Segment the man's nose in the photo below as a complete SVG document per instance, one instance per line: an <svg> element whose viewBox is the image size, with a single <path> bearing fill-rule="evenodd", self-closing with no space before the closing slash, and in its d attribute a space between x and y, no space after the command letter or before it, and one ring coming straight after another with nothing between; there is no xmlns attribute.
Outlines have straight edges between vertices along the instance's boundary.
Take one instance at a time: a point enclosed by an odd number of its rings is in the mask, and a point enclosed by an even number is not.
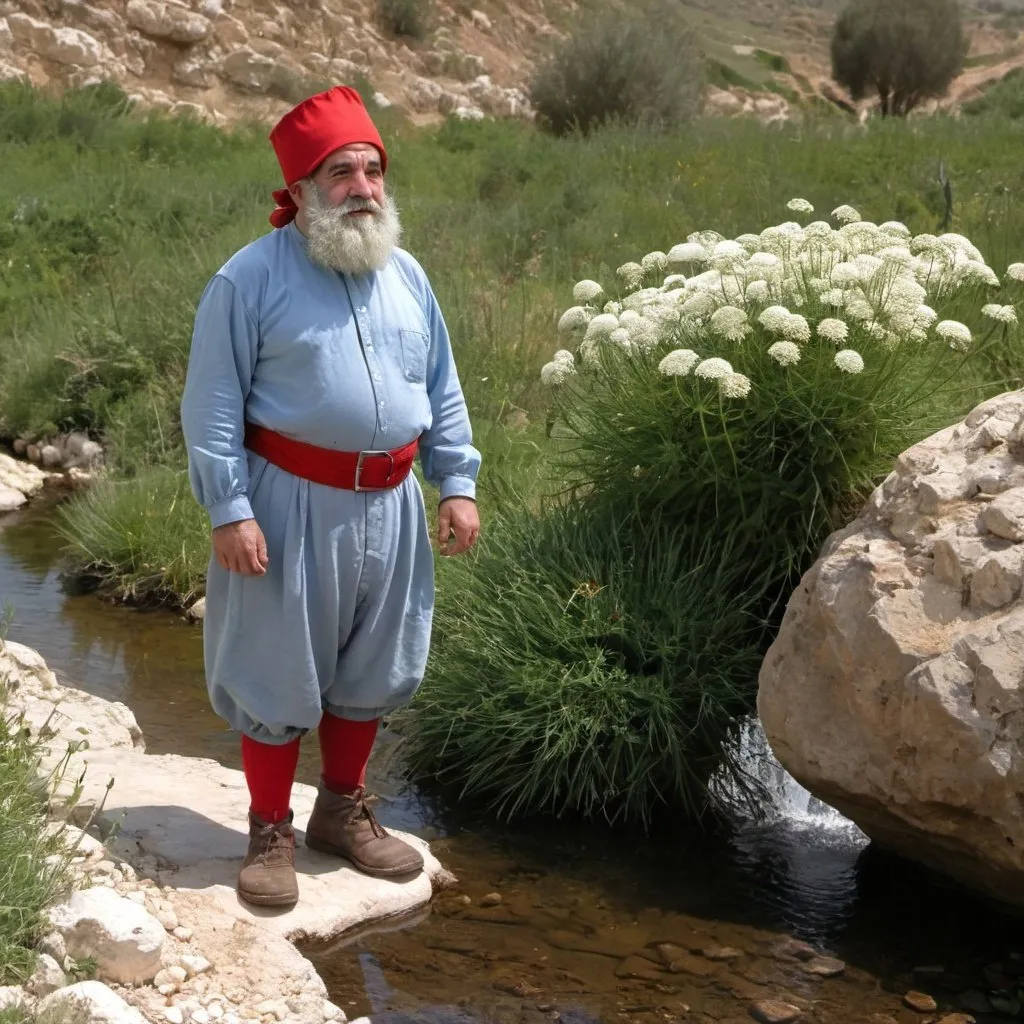
<svg viewBox="0 0 1024 1024"><path fill-rule="evenodd" d="M349 194L361 199L368 199L372 198L372 189L370 180L364 171L360 169L354 173Z"/></svg>

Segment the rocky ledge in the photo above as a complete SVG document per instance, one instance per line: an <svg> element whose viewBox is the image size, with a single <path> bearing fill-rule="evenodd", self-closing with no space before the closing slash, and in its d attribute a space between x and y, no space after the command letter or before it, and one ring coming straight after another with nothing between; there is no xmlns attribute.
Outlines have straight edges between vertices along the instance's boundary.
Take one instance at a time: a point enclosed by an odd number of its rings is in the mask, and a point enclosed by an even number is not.
<svg viewBox="0 0 1024 1024"><path fill-rule="evenodd" d="M402 835L424 852L426 872L414 879L398 883L367 878L339 859L309 851L300 842L296 858L301 893L299 905L289 911L255 910L238 901L233 885L247 836L247 792L242 774L208 760L146 754L142 733L128 707L60 685L39 654L17 643L0 644L0 683L5 681L10 711L24 714L26 725L42 734L48 751L42 767L49 771L71 752L53 801L54 824L76 845L74 863L81 886L66 904L51 910L52 933L44 939L39 970L26 986L0 990L0 1008L22 1002L40 1012L64 1003L83 1024L166 1024L273 1024L317 1024L344 1020L344 1012L328 1000L324 983L292 942L333 939L354 928L407 913L428 902L435 890L455 882L419 838ZM316 796L314 788L297 784L293 803L300 834ZM97 979L66 986L66 971L83 958L94 958Z"/></svg>
<svg viewBox="0 0 1024 1024"><path fill-rule="evenodd" d="M906 451L855 522L832 537L790 601L781 630L761 669L758 705L766 736L779 761L805 787L855 821L875 842L950 875L1002 901L1024 907L1024 602L1024 390L985 401L964 420Z"/></svg>
<svg viewBox="0 0 1024 1024"><path fill-rule="evenodd" d="M42 443L32 443L22 438L15 439L12 446L14 457L0 450L0 513L16 510L46 487L61 487L77 489L87 485L96 471L102 466L103 451L100 445L81 433L70 433Z"/></svg>

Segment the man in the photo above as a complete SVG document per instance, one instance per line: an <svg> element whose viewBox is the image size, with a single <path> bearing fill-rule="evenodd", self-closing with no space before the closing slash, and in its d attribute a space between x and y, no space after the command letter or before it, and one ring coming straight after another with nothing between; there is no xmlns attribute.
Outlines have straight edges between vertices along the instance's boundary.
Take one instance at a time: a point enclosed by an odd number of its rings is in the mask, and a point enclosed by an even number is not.
<svg viewBox="0 0 1024 1024"><path fill-rule="evenodd" d="M317 727L323 775L306 833L306 846L343 857L375 877L405 877L423 868L420 853L382 829L364 801L365 771L381 715L409 701L421 681L428 652L434 596L433 561L421 489L409 469L418 451L425 478L440 489L439 534L442 555L464 553L479 537L474 485L480 464L442 315L421 266L397 245L400 231L395 205L383 186L388 154L356 91L338 86L300 103L275 126L270 136L287 188L276 192L271 232L239 251L210 281L199 303L181 410L193 492L209 513L213 533L203 640L212 707L242 735L242 762L250 794L250 842L238 879L238 895L255 905L286 906L298 901L290 796L302 736Z"/></svg>

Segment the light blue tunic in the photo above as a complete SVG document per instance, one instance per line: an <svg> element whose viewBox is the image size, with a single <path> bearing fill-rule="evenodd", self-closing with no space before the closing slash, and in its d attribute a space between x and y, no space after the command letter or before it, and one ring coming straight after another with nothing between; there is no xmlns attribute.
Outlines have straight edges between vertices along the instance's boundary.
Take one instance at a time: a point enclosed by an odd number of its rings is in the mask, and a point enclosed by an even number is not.
<svg viewBox="0 0 1024 1024"><path fill-rule="evenodd" d="M304 238L293 223L256 240L233 257L209 282L198 308L181 410L193 491L215 527L254 516L266 538L270 566L263 577L248 577L226 571L210 557L203 648L212 707L233 727L259 741L282 744L315 728L324 709L350 719L371 719L410 700L422 679L429 646L434 596L433 557L421 490L413 473L398 488L377 492L354 492L311 483L270 464L242 447L245 419L307 443L345 451L395 449L419 436L422 473L445 497L473 497L481 457L471 443L471 428L444 321L424 271L411 255L397 248L384 270L365 275L344 275L318 267L306 255Z"/></svg>

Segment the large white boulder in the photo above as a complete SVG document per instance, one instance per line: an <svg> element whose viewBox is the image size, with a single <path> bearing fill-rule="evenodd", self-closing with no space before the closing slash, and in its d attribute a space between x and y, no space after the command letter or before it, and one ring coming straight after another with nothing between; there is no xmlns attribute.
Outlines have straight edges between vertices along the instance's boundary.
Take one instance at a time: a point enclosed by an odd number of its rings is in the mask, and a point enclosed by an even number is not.
<svg viewBox="0 0 1024 1024"><path fill-rule="evenodd" d="M84 981L59 990L41 1000L37 1007L37 1014L41 1019L47 1014L53 1012L63 1019L72 1020L77 1024L148 1024L142 1014L105 985L97 981Z"/></svg>
<svg viewBox="0 0 1024 1024"><path fill-rule="evenodd" d="M11 490L19 492L25 497L29 497L39 492L44 486L46 479L46 474L36 466L31 463L18 460L0 451L0 490Z"/></svg>
<svg viewBox="0 0 1024 1024"><path fill-rule="evenodd" d="M69 954L76 959L96 958L98 975L103 979L129 984L140 984L152 980L161 968L161 955L166 934L163 925L143 907L102 886L77 891L67 903L51 909L49 915L52 927L62 934Z"/></svg>
<svg viewBox="0 0 1024 1024"><path fill-rule="evenodd" d="M126 19L129 25L148 36L181 44L191 44L202 41L211 33L212 25L210 19L173 0L127 0Z"/></svg>
<svg viewBox="0 0 1024 1024"><path fill-rule="evenodd" d="M18 12L8 15L7 21L16 48L26 48L41 58L65 65L92 67L100 63L105 55L104 46L85 31L68 27L55 27L46 22L35 19L26 14Z"/></svg>
<svg viewBox="0 0 1024 1024"><path fill-rule="evenodd" d="M805 787L855 821L875 841L1008 902L1024 905L1024 605L1024 392L1017 391L987 401L960 422L906 451L855 522L833 536L791 599L779 634L761 669L758 708L767 738L780 762Z"/></svg>

